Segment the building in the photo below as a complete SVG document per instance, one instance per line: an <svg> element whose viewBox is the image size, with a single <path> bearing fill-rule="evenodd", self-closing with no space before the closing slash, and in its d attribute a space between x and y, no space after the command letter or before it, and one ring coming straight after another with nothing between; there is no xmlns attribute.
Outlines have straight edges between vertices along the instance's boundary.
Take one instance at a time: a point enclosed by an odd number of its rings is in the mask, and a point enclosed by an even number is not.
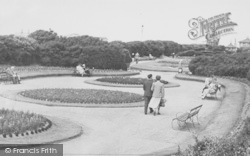
<svg viewBox="0 0 250 156"><path fill-rule="evenodd" d="M240 48L245 47L250 47L250 39L248 38L246 38L246 39L239 42L240 46Z"/></svg>
<svg viewBox="0 0 250 156"><path fill-rule="evenodd" d="M236 52L237 51L237 47L235 46L231 43L227 46L226 47L226 51L231 52Z"/></svg>

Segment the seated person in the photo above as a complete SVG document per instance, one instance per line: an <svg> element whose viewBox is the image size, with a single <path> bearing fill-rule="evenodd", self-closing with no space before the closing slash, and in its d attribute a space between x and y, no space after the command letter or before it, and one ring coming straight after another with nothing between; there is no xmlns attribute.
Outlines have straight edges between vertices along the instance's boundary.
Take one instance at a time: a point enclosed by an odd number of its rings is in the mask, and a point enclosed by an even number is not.
<svg viewBox="0 0 250 156"><path fill-rule="evenodd" d="M81 75L82 77L84 73L84 70L82 66L80 65L82 64L78 64L76 67L76 73Z"/></svg>
<svg viewBox="0 0 250 156"><path fill-rule="evenodd" d="M202 95L202 99L205 99L203 98L207 97L208 94L216 94L219 89L220 91L220 85L215 82L213 82L209 84L208 88L204 89L204 91Z"/></svg>
<svg viewBox="0 0 250 156"><path fill-rule="evenodd" d="M82 68L85 70L86 69L86 65L84 64L82 64Z"/></svg>
<svg viewBox="0 0 250 156"><path fill-rule="evenodd" d="M16 68L13 66L11 67L6 69L6 72L12 76L12 77L13 84L17 84L18 83L19 85L21 80L20 77L17 72L16 73L14 69Z"/></svg>
<svg viewBox="0 0 250 156"><path fill-rule="evenodd" d="M205 81L205 85L202 91L203 94L204 90L209 88L209 86L212 82L212 77L208 77L210 78L206 78Z"/></svg>
<svg viewBox="0 0 250 156"><path fill-rule="evenodd" d="M87 68L86 67L85 72L89 77L90 75L90 70L91 69Z"/></svg>

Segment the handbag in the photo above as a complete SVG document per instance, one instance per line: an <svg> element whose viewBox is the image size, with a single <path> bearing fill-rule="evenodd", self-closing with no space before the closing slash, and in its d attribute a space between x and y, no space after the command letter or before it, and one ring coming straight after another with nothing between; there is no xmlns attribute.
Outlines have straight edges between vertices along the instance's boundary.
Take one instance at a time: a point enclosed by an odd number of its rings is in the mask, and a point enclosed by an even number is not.
<svg viewBox="0 0 250 156"><path fill-rule="evenodd" d="M160 103L160 107L165 107L165 104L167 100L165 98L161 98Z"/></svg>

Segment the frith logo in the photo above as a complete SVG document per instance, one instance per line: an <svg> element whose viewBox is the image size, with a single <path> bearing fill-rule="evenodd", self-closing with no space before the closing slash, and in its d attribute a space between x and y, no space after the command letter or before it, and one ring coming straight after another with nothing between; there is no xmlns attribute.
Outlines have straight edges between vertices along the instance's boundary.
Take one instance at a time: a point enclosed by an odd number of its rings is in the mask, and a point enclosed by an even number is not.
<svg viewBox="0 0 250 156"><path fill-rule="evenodd" d="M188 33L188 37L193 40L195 40L199 38L204 37L208 40L214 40L220 38L220 36L235 32L234 31L234 26L237 26L237 24L231 21L232 20L228 17L232 14L230 13L224 13L226 14L221 14L207 19L201 18L203 17L193 18L189 20L189 25L191 29Z"/></svg>

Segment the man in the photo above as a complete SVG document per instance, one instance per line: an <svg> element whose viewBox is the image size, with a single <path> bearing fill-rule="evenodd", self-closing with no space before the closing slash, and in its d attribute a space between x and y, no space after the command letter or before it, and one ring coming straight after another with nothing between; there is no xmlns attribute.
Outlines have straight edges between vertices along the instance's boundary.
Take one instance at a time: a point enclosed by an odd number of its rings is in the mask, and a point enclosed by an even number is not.
<svg viewBox="0 0 250 156"><path fill-rule="evenodd" d="M152 74L150 74L146 77L148 77L148 81L147 79L143 84L144 96L145 102L144 111L145 115L147 114L148 106L149 103L152 97L153 91L151 89L153 83ZM150 113L154 112L153 111L152 107L151 109L150 107Z"/></svg>

